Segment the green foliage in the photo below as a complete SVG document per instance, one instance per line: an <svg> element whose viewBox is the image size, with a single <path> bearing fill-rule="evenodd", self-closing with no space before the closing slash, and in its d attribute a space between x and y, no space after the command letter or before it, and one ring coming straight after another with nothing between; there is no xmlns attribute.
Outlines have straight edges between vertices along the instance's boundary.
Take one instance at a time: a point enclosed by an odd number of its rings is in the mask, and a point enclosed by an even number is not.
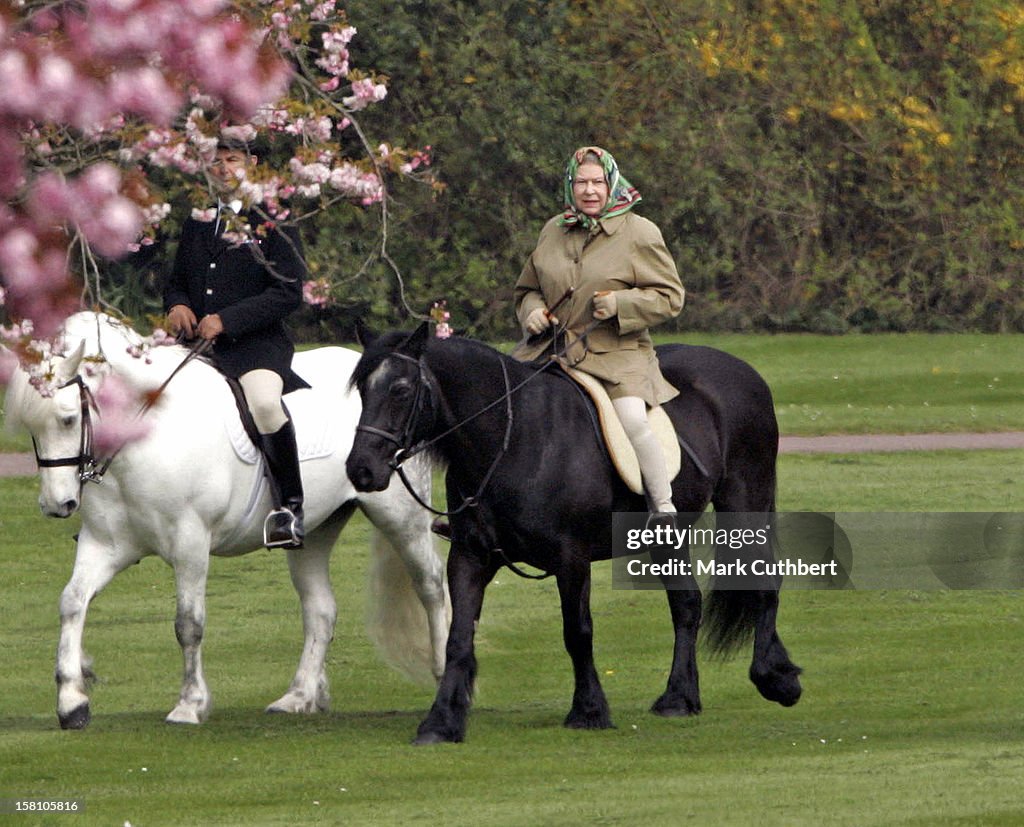
<svg viewBox="0 0 1024 827"><path fill-rule="evenodd" d="M356 315L386 328L407 322L443 296L457 331L490 338L515 337L510 291L544 221L560 209L559 175L571 149L588 142L607 146L645 197L639 209L662 227L690 296L675 329L801 331L1024 330L1022 133L1024 126L1024 15L1013 0L511 0L351 0L345 10L359 32L352 44L354 62L390 77L388 100L361 113L360 121L373 147L384 137L407 148L430 146L443 191L390 175L387 225L375 208L339 205L312 220L305 234L313 276L329 278L337 306L302 318L304 338L347 337ZM378 254L386 231L386 248L401 277Z"/></svg>
<svg viewBox="0 0 1024 827"><path fill-rule="evenodd" d="M408 303L419 313L437 296L447 297L457 327L478 335L511 335L510 289L542 223L559 208L558 180L565 157L577 145L594 141L610 148L646 198L641 210L662 226L690 295L680 328L796 330L1024 330L1024 289L1020 261L1024 237L1018 206L1024 197L1018 148L1024 108L1024 52L1019 5L1005 0L916 0L910 3L862 0L730 2L601 0L425 3L395 0L383 3L348 3L361 60L391 76L391 99L368 117L373 131L398 135L406 145L431 144L446 191L439 195L399 185L392 211L391 253L407 277ZM383 288L367 277L342 289L343 301L353 306ZM357 229L349 217L334 217L343 236ZM384 303L382 322L396 322L395 304Z"/></svg>

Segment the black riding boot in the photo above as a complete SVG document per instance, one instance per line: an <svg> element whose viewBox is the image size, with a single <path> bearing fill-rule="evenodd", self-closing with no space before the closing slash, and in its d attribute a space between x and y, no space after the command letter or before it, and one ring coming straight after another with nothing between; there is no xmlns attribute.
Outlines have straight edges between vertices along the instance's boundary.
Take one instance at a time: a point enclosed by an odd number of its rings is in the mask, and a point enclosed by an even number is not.
<svg viewBox="0 0 1024 827"><path fill-rule="evenodd" d="M290 418L276 433L261 436L262 449L275 495L275 509L267 516L264 526L264 545L268 548L302 548L304 538L303 515L303 492L294 426Z"/></svg>

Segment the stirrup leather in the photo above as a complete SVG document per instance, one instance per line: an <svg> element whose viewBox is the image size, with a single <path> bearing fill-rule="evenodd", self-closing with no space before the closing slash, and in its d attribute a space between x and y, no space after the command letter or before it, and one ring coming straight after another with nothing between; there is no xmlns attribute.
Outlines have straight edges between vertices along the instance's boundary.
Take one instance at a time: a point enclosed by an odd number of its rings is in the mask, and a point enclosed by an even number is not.
<svg viewBox="0 0 1024 827"><path fill-rule="evenodd" d="M303 548L303 538L299 531L299 524L298 519L292 511L284 506L270 512L265 520L263 531L264 547L269 548Z"/></svg>

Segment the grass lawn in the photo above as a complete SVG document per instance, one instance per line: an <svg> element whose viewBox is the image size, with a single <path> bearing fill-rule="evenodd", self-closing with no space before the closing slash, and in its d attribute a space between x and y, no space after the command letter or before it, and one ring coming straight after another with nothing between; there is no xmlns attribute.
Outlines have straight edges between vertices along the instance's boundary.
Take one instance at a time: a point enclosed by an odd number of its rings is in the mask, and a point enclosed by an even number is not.
<svg viewBox="0 0 1024 827"><path fill-rule="evenodd" d="M811 335L747 336L693 334L677 339L692 344L706 344L730 352L751 363L766 379L773 391L781 432L790 436L836 433L903 433L937 431L988 431L1024 429L1024 336L921 334L826 337Z"/></svg>
<svg viewBox="0 0 1024 827"><path fill-rule="evenodd" d="M746 661L700 661L704 714L692 720L661 720L646 712L668 674L671 628L662 594L612 589L609 564L595 565L593 595L597 663L618 728L589 734L561 728L572 690L571 668L562 648L557 594L553 582L527 583L504 571L488 590L478 638L480 681L466 744L414 749L408 743L433 697L430 689L409 684L379 664L362 630L369 527L360 515L344 533L331 566L341 614L329 662L334 712L312 717L265 716L261 709L286 689L299 655L301 622L283 558L267 551L211 564L204 663L215 701L211 720L199 728L169 727L162 720L177 698L181 665L173 628L173 578L167 566L150 558L118 576L91 608L85 643L100 677L93 690L93 723L85 732L61 732L55 723L53 665L58 630L57 601L72 567L76 521L43 520L36 506L37 482L28 478L0 479L0 647L6 656L0 689L0 800L23 796L84 799L85 813L10 817L11 824L152 825L436 824L453 825L666 825L688 820L711 825L1018 825L1024 822L1024 716L1020 680L1024 611L1020 591L786 591L778 627L795 661L804 667L804 699L789 710L762 701L746 678ZM761 370L773 388L784 434L1024 428L1024 350L1020 336L786 336L686 336L740 355ZM793 511L1024 511L1024 451L953 452L781 457L778 508ZM0 450L29 450L27 441L3 435Z"/></svg>
<svg viewBox="0 0 1024 827"><path fill-rule="evenodd" d="M1024 773L1019 655L1024 623L1020 592L928 591L784 592L779 631L805 673L803 701L789 710L762 701L745 677L745 658L727 662L700 660L705 714L690 720L661 720L646 712L666 678L671 628L660 593L612 590L608 564L596 565L593 595L597 662L618 728L594 733L563 730L560 724L571 698L571 671L562 647L556 589L552 582L526 583L505 571L489 589L479 632L480 685L466 744L422 749L407 745L433 693L404 681L378 663L361 630L368 530L361 516L346 531L331 566L341 614L329 664L334 712L315 717L266 716L260 710L286 688L300 651L300 620L283 559L270 551L212 563L204 660L215 701L212 717L202 728L169 727L162 720L177 697L180 663L173 627L174 599L171 571L152 558L120 575L93 604L85 641L100 678L93 691L93 725L81 733L60 732L56 725L52 674L59 594L71 570L75 521L44 520L37 513L33 479L0 479L0 564L2 568L0 642L6 657L0 688L0 796L82 797L87 810L78 816L11 817L12 824L183 825L397 824L504 825L676 824L687 819L715 825L1016 825L1024 822L1019 780ZM1024 452L947 452L859 457L783 457L780 468L780 506L793 510L1023 510L1021 486L1009 484L1024 461Z"/></svg>

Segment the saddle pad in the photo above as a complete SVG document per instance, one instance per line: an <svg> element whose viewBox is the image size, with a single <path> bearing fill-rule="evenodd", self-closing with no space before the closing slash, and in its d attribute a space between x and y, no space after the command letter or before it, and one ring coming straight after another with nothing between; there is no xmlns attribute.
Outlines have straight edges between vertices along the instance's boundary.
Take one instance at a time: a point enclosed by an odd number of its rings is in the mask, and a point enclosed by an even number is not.
<svg viewBox="0 0 1024 827"><path fill-rule="evenodd" d="M595 404L603 436L614 466L622 479L631 491L638 494L644 494L640 469L636 455L606 391L597 379L581 371L563 366L568 374L585 389ZM672 422L661 406L648 410L649 421L663 452L670 480L677 476L681 468L681 450Z"/></svg>
<svg viewBox="0 0 1024 827"><path fill-rule="evenodd" d="M337 390L333 391L333 399L322 386L294 391L283 398L294 424L300 462L330 456L338 449L340 439L339 426L340 418L336 412L336 402ZM237 409L232 405L226 411L224 424L227 435L238 458L246 464L255 464L260 458L260 453L244 429Z"/></svg>

